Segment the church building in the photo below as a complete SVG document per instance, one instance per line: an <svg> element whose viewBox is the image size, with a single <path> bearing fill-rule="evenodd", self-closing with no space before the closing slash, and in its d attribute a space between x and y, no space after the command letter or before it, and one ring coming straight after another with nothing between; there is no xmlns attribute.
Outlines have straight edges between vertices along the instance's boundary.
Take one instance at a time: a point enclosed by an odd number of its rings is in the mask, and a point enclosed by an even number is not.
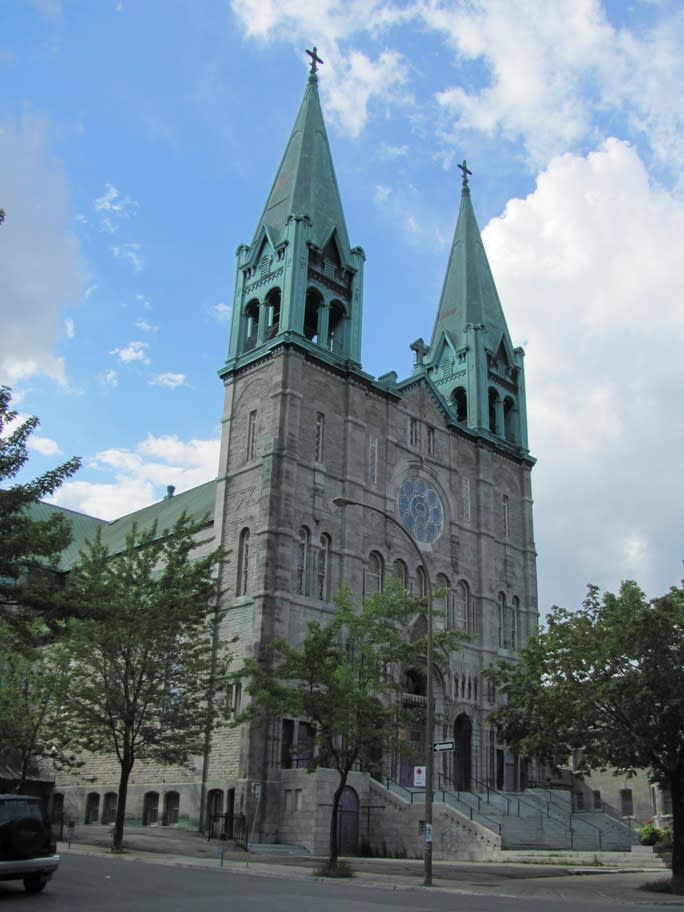
<svg viewBox="0 0 684 912"><path fill-rule="evenodd" d="M416 595L440 590L438 622L468 633L470 639L447 659L436 659L432 679L438 739L454 746L434 755L435 787L455 793L491 788L511 792L526 788L528 773L506 749L486 720L498 698L481 673L500 659L512 659L536 627L538 621L531 471L535 461L528 450L523 350L513 346L473 209L467 164L461 164L461 199L441 292L424 330L430 341L406 339L416 357L411 375L400 379L393 370L375 379L362 368L364 250L350 241L318 93L317 57L314 50L304 96L251 242L238 247L231 326L225 363L218 372L225 389L217 480L120 520L117 524L155 515L164 523L166 511L213 507L213 533L222 552L221 575L226 610L221 632L239 659L254 656L275 636L300 643L311 620L323 623L334 613L333 595L345 581L358 601L395 577ZM325 769L308 775L296 747L306 738L308 720L282 718L268 726L219 727L207 758L199 758L193 772L142 765L134 771L128 799L131 818L150 820L150 802L172 793L175 818L205 825L211 817L246 815L252 842L296 843L316 852L326 851L334 773ZM342 807L357 823L346 845L420 855L420 807L414 803L415 770L404 757L385 758L382 782L362 770L352 773ZM86 783L85 772L66 774L56 785L72 815L116 790L116 767L104 763ZM435 798L435 823L443 853L493 836L448 805L443 793ZM425 679L406 679L407 690L417 702L426 700ZM240 712L242 695L235 684L225 696L229 714ZM410 734L417 752L425 749L423 731Z"/></svg>

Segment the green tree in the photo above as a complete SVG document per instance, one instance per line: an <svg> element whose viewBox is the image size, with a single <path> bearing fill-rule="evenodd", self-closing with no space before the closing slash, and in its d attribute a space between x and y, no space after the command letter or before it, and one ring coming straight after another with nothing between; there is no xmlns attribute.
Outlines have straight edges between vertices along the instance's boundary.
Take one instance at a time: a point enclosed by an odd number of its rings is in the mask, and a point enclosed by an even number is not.
<svg viewBox="0 0 684 912"><path fill-rule="evenodd" d="M205 711L214 677L214 662L223 658L211 648L219 619L216 573L218 553L196 556L203 525L182 516L171 530L158 531L156 524L145 530L131 529L124 550L111 556L99 533L82 554L80 563L72 570L69 585L71 599L80 609L80 617L70 619L62 651L69 668L68 682L60 696L64 708L66 736L85 751L116 756L119 766L118 802L113 838L114 850L122 848L128 784L136 760L144 759L166 764L182 764L203 750L208 725L214 724Z"/></svg>
<svg viewBox="0 0 684 912"><path fill-rule="evenodd" d="M402 702L402 671L425 666L426 637L409 640L407 631L424 606L395 581L391 581L384 592L378 592L364 600L360 610L356 611L349 589L344 587L336 598L336 613L328 624L310 622L301 646L295 646L283 639L271 640L263 661L249 660L234 674L235 679L245 679L250 702L234 724L239 725L249 719L267 722L287 715L308 721L310 734L308 740L297 745L298 753L308 755L307 770L311 772L319 768L335 768L338 779L332 802L328 867L333 872L337 866L339 803L350 772L355 767L368 770L377 767L384 748L399 746L400 731L416 712ZM441 633L434 638L437 651L455 647L461 638L452 633Z"/></svg>
<svg viewBox="0 0 684 912"><path fill-rule="evenodd" d="M574 752L579 760L578 772L612 768L621 773L647 769L651 779L671 793L673 814L673 877L684 877L684 589L673 588L665 596L649 601L635 582L624 582L618 594L606 593L601 597L596 587L590 587L582 609L574 613L555 607L547 617L547 628L521 652L517 665L499 664L491 674L507 701L488 718L500 730L505 741L522 756L557 766L566 764Z"/></svg>
<svg viewBox="0 0 684 912"><path fill-rule="evenodd" d="M55 577L52 571L57 567L60 555L71 539L71 525L59 512L44 522L33 517L32 511L41 499L53 494L80 466L80 459L74 458L28 482L5 485L18 474L28 461L28 440L40 423L35 416L18 421L18 414L11 406L11 389L0 385L0 497L0 617L19 631L36 633L40 628L35 626L37 612L41 612L43 619L52 622L55 616L59 594L54 585Z"/></svg>

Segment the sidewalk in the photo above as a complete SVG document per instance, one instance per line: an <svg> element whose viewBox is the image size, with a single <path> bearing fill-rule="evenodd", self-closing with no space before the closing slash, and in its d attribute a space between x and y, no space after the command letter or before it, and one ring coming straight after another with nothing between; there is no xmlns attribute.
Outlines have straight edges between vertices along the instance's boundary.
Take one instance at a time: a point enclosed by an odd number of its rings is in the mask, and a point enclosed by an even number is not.
<svg viewBox="0 0 684 912"><path fill-rule="evenodd" d="M433 861L433 889L441 889L456 893L504 895L514 897L541 897L571 900L579 903L590 899L610 903L637 903L649 906L682 905L682 897L639 890L642 883L668 879L670 872L654 870L618 870L605 866L573 866L569 864L526 864L511 862L455 862ZM124 833L124 858L162 864L223 869L232 873L288 877L310 877L324 859L296 853L296 847L262 846L248 853L228 843L207 840L205 836L194 831L168 827L149 827L129 826ZM398 889L424 889L422 860L366 858L349 859L354 871L354 882ZM58 851L65 855L71 853L105 855L111 851L111 827L91 824L76 826L69 845L66 839L58 844Z"/></svg>

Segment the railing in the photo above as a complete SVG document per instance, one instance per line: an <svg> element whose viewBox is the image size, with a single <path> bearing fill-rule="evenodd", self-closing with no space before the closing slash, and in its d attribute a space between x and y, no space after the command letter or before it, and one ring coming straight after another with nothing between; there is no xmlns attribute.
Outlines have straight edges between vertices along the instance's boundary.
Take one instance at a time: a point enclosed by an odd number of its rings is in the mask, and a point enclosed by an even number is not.
<svg viewBox="0 0 684 912"><path fill-rule="evenodd" d="M208 840L214 839L227 840L231 840L246 850L248 843L248 830L246 816L243 814L237 815L225 813L227 814L212 815L208 817L207 828L207 836Z"/></svg>

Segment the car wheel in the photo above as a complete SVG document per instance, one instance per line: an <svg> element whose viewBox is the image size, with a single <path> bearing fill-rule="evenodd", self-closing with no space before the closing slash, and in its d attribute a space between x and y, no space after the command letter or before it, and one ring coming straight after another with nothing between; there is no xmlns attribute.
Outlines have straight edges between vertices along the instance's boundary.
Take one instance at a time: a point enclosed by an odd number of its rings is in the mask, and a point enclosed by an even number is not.
<svg viewBox="0 0 684 912"><path fill-rule="evenodd" d="M35 818L25 817L10 822L6 827L5 842L16 858L29 858L41 853L46 843L46 837L45 828L41 821Z"/></svg>
<svg viewBox="0 0 684 912"><path fill-rule="evenodd" d="M36 874L25 877L23 881L26 892L33 894L41 892L44 888L47 882L41 875Z"/></svg>

